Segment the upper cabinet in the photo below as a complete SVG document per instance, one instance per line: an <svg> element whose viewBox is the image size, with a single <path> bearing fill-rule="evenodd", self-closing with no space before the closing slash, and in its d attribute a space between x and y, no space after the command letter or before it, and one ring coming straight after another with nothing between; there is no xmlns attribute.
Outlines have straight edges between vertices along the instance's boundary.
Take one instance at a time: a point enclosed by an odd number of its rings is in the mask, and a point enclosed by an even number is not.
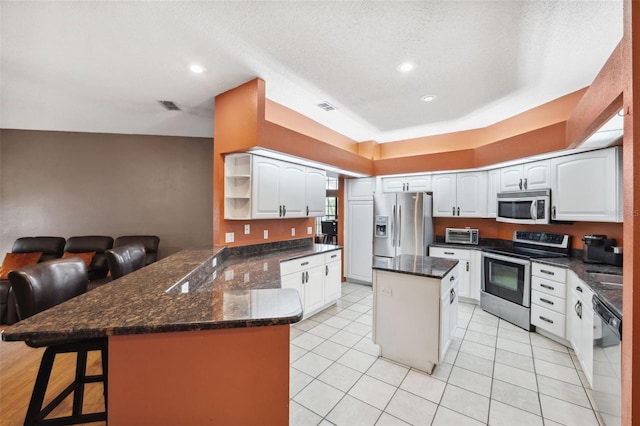
<svg viewBox="0 0 640 426"><path fill-rule="evenodd" d="M500 169L500 192L504 192L543 189L550 188L551 184L550 177L550 160L543 160L506 167Z"/></svg>
<svg viewBox="0 0 640 426"><path fill-rule="evenodd" d="M487 193L488 197L487 202L487 217L494 218L497 216L497 193L500 192L500 179L501 169L494 169L487 172L487 184L488 188Z"/></svg>
<svg viewBox="0 0 640 426"><path fill-rule="evenodd" d="M322 170L249 154L232 154L225 157L225 200L224 213L225 219L252 219L295 218L324 215L325 186L326 172Z"/></svg>
<svg viewBox="0 0 640 426"><path fill-rule="evenodd" d="M487 214L487 171L456 173L433 175L433 216L438 217L485 217Z"/></svg>
<svg viewBox="0 0 640 426"><path fill-rule="evenodd" d="M551 216L552 220L610 222L622 222L622 152L619 147L615 147L551 159Z"/></svg>
<svg viewBox="0 0 640 426"><path fill-rule="evenodd" d="M424 175L400 176L390 176L381 178L382 192L411 192L432 191L432 179L431 175L426 174Z"/></svg>
<svg viewBox="0 0 640 426"><path fill-rule="evenodd" d="M376 183L376 178L353 178L347 180L346 190L347 192L347 199L354 201L364 201L373 200L373 195L375 191Z"/></svg>

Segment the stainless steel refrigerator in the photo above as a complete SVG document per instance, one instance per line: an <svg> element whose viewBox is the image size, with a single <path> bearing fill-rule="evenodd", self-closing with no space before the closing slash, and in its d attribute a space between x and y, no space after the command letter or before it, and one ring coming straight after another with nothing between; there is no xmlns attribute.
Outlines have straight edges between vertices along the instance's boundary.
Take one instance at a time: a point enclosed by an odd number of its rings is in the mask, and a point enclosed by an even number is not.
<svg viewBox="0 0 640 426"><path fill-rule="evenodd" d="M428 248L433 242L432 198L428 193L419 192L417 193L383 193L374 195L374 226L373 253L374 257L393 257L403 254L419 255L426 256L428 252Z"/></svg>

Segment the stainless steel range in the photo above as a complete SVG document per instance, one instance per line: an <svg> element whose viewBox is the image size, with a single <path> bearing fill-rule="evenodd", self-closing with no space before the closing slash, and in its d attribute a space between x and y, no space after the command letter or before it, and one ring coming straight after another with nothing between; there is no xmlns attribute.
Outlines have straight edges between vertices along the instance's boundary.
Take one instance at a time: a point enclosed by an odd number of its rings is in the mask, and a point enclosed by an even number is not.
<svg viewBox="0 0 640 426"><path fill-rule="evenodd" d="M480 304L482 309L527 330L531 330L530 317L531 281L531 259L540 258L569 257L571 248L569 235L544 232L528 231L515 231L511 245L503 248L489 249L484 249L482 256L482 282Z"/></svg>

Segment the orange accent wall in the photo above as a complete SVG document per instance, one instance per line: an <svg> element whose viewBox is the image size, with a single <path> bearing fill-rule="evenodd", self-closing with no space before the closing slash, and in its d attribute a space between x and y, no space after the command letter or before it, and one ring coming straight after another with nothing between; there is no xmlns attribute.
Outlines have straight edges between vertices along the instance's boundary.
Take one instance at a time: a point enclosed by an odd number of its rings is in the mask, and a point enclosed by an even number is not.
<svg viewBox="0 0 640 426"><path fill-rule="evenodd" d="M374 162L374 169L375 175L379 175L420 172L463 169L475 167L475 150L469 148L468 150L456 151L421 155L409 156L400 158L382 159Z"/></svg>
<svg viewBox="0 0 640 426"><path fill-rule="evenodd" d="M623 246L623 225L619 223L585 222L574 222L573 224L533 225L526 225L498 222L494 219L460 218L452 218L438 217L434 219L434 229L435 235L445 236L445 228L462 228L467 227L479 229L480 238L496 238L506 240L512 240L514 231L519 230L526 230L552 232L567 234L572 236L572 247L575 249L582 249L583 245L581 240L584 235L589 234L603 234L616 239L618 245Z"/></svg>
<svg viewBox="0 0 640 426"><path fill-rule="evenodd" d="M110 425L202 425L206 424L227 425L287 425L289 418L289 324L278 326L239 328L185 332L114 336L109 336L109 382L108 393Z"/></svg>

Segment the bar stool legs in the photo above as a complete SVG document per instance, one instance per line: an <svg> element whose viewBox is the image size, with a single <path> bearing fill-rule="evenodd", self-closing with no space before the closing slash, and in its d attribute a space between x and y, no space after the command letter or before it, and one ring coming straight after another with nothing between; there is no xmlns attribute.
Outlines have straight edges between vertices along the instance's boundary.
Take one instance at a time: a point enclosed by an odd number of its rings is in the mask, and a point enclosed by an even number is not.
<svg viewBox="0 0 640 426"><path fill-rule="evenodd" d="M24 424L29 426L42 424L53 425L67 425L101 421L107 421L107 379L108 375L107 366L108 347L106 339L94 339L90 340L59 344L47 347L43 356L38 373ZM42 407L56 355L63 353L77 353L75 380L69 385L44 408ZM105 412L83 414L83 404L85 384L101 382L103 385ZM101 351L102 371L101 375L86 375L87 356L89 351ZM45 419L66 397L73 393L73 399L72 416Z"/></svg>

